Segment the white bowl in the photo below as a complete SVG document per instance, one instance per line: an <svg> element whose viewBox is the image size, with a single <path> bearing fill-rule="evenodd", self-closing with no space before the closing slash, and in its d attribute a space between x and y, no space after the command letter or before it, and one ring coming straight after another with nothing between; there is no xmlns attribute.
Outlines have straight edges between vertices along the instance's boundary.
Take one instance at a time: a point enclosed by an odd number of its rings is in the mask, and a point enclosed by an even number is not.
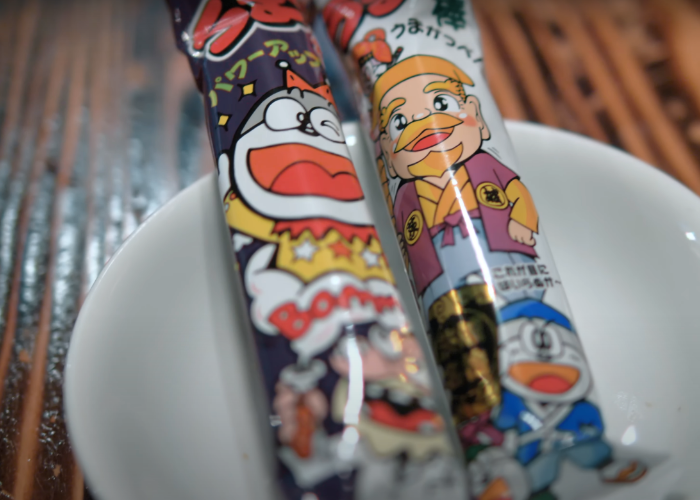
<svg viewBox="0 0 700 500"><path fill-rule="evenodd" d="M101 500L257 499L274 498L271 460L261 442L269 437L265 424L254 410L257 379L252 374L250 344L238 325L242 314L232 306L236 292L229 237L224 227L216 180L212 174L183 192L147 221L117 253L94 286L83 307L74 332L67 364L65 389L66 409L72 441L91 488ZM620 151L576 135L531 124L508 123L523 177L534 196L594 375L608 440L627 454L643 453L664 459L640 484L616 490L605 498L653 499L657 498L700 499L700 431L695 420L700 400L694 381L700 379L700 238L700 199L676 181ZM378 227L391 264L401 263L378 185L372 182L371 166L364 168L362 181L378 215ZM367 161L359 140L352 151L356 162ZM410 293L405 273L396 274L403 295ZM348 125L345 136L357 136L355 125ZM409 306L409 317L417 319L417 312Z"/></svg>

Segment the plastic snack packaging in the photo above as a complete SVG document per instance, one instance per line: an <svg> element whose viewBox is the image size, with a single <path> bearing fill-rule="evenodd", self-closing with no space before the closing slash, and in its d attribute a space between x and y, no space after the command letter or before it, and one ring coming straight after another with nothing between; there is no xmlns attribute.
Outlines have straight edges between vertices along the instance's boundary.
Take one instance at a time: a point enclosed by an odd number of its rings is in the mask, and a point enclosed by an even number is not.
<svg viewBox="0 0 700 500"><path fill-rule="evenodd" d="M634 483L646 473L646 466L638 460L617 456L604 435L604 423L596 403L592 374L572 322L564 292L539 222L538 212L525 182L519 177L511 145L484 76L480 37L470 2L462 0L334 0L317 2L334 43L356 80L356 92L396 232L431 341L434 358L442 371L469 476L471 498L492 499L598 498L616 483Z"/></svg>
<svg viewBox="0 0 700 500"><path fill-rule="evenodd" d="M187 56L205 102L208 130L217 164L221 199L243 284L266 393L267 408L276 446L278 484L281 498L305 500L467 499L465 470L431 393L432 384L427 364L433 360L410 331L348 151L336 107L326 79L319 46L307 22L303 2L279 0L222 1L169 0L178 44Z"/></svg>

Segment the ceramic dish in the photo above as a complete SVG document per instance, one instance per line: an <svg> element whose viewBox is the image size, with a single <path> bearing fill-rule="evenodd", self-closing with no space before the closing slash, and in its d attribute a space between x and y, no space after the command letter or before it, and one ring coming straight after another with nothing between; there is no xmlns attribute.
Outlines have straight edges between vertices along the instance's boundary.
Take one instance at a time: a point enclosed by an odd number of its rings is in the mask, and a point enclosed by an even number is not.
<svg viewBox="0 0 700 500"><path fill-rule="evenodd" d="M271 458L264 451L265 425L253 410L256 383L248 344L235 303L230 245L218 202L217 181L212 174L183 192L147 221L109 263L86 300L75 328L66 375L66 410L73 444L95 497L105 500L263 499L272 496ZM619 454L656 456L662 462L635 486L611 489L604 499L700 499L699 425L694 420L700 401L694 382L700 375L700 336L696 335L700 321L700 199L674 180L618 150L569 133L530 124L507 123L525 179L535 197L593 373L608 438ZM380 236L392 266L400 265L400 254L389 234L390 222L355 124L345 128L356 164L364 164L361 175L367 197L373 201ZM399 272L396 277L404 297L410 297L406 275ZM579 474L580 482L588 479L587 473ZM418 313L409 307L412 320Z"/></svg>

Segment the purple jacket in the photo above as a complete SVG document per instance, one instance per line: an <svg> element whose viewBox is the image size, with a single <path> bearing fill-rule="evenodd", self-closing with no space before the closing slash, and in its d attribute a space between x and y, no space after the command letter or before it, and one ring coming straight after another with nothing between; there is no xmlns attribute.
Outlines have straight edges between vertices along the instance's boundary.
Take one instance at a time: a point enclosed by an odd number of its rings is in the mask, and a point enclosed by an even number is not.
<svg viewBox="0 0 700 500"><path fill-rule="evenodd" d="M512 208L505 198L504 192L508 184L519 176L487 153L479 152L464 163L470 180L475 190L478 208L469 212L470 219L482 218L490 251L518 252L533 257L538 256L532 247L515 241L508 235L508 225ZM443 272L437 254L441 250L433 245L432 238L441 231L445 232L440 246L454 245L455 231L459 230L463 238L468 237L468 230L461 211L447 216L444 223L438 224L429 230L424 224L420 227L420 235L410 238L405 234L408 219L415 210L422 212L414 182L407 182L400 187L397 193L394 208L397 232L404 235L409 259L411 263L417 294L421 295L427 286ZM494 189L493 184L499 189Z"/></svg>

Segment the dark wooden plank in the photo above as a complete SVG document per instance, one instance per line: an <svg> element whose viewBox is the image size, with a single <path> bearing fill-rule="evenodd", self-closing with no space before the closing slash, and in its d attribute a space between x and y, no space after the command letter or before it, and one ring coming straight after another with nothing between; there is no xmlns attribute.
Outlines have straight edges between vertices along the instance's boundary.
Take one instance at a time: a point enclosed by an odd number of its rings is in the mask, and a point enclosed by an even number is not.
<svg viewBox="0 0 700 500"><path fill-rule="evenodd" d="M582 9L615 68L621 85L650 131L653 140L669 166L671 173L697 193L700 193L700 163L691 151L683 136L670 119L665 111L649 77L644 71L627 42L621 35L611 18L608 6L597 0L592 0L581 5Z"/></svg>
<svg viewBox="0 0 700 500"><path fill-rule="evenodd" d="M15 498L25 498L26 482L32 483L31 456L37 442L32 432L36 427L38 409L41 405L41 394L31 390L33 386L41 386L43 352L40 339L42 320L46 321L47 312L44 302L52 229L51 222L56 182L56 169L47 169L45 159L54 135L61 128L55 126L60 98L64 87L65 51L61 51L59 31L66 32L66 27L59 22L65 18L54 6L44 10L40 26L42 33L39 39L36 73L31 76L30 107L35 107L20 145L20 153L9 197L18 202L8 203L2 221L6 228L4 235L14 232L18 241L12 291L8 319L14 314L14 325L9 320L3 340L3 351L9 363L5 372L0 407L0 463L6 464L0 472L3 491L12 491ZM34 373L35 365L41 373Z"/></svg>

